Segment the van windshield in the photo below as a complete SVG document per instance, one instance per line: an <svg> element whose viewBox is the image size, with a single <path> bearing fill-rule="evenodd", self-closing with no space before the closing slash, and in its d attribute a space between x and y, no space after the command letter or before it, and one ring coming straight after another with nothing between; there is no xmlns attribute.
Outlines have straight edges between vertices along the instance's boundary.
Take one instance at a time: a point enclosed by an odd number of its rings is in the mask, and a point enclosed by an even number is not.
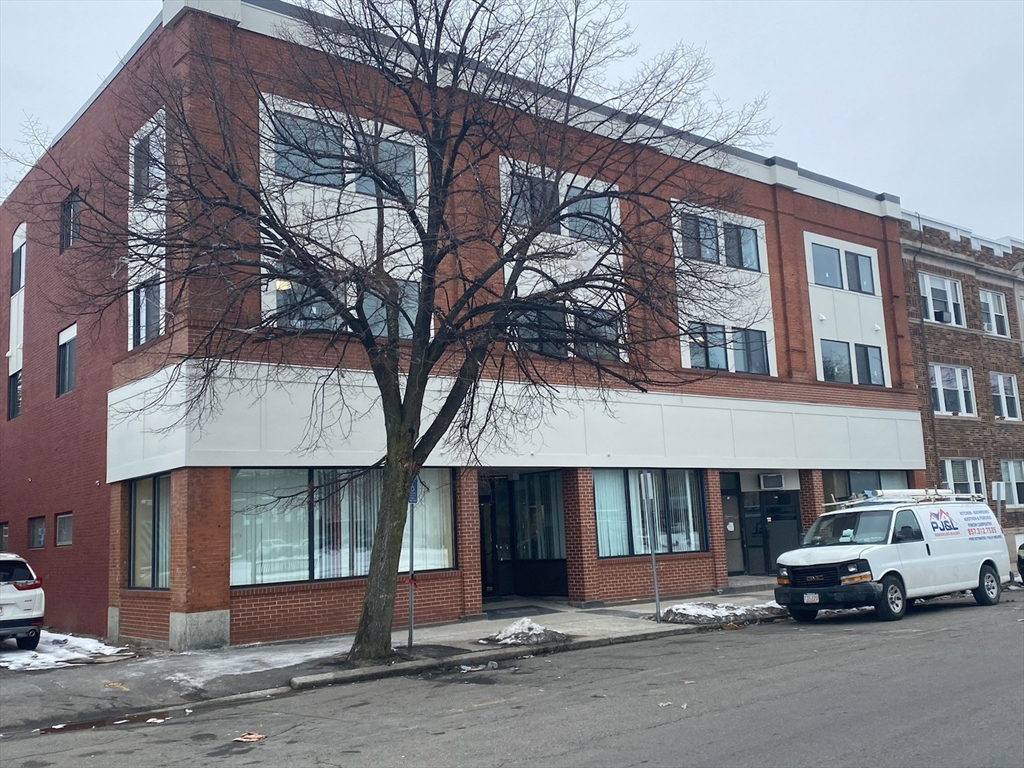
<svg viewBox="0 0 1024 768"><path fill-rule="evenodd" d="M891 510L866 509L859 511L852 511L828 515L818 518L806 534L802 543L803 547L855 544L869 544L886 543L888 536L892 514Z"/></svg>

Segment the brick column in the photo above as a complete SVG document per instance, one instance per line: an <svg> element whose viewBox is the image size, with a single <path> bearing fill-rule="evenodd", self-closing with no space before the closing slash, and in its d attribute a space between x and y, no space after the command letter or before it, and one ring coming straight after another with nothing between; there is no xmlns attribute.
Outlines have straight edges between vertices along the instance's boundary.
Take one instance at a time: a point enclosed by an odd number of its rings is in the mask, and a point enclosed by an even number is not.
<svg viewBox="0 0 1024 768"><path fill-rule="evenodd" d="M231 468L206 468L174 469L171 474L170 544L170 600L169 645L172 650L185 650L225 646L230 642L230 534Z"/></svg>
<svg viewBox="0 0 1024 768"><path fill-rule="evenodd" d="M592 470L588 468L563 468L562 473L563 512L568 583L568 596L571 604L582 606L595 603L601 596L597 573L597 539L596 514Z"/></svg>
<svg viewBox="0 0 1024 768"><path fill-rule="evenodd" d="M806 532L817 518L825 512L822 470L812 469L805 470L801 469L799 473L799 481L800 487L799 496L801 527L801 532Z"/></svg>
<svg viewBox="0 0 1024 768"><path fill-rule="evenodd" d="M108 565L109 570L108 583L107 638L116 643L120 635L120 589L127 585L129 520L130 482L118 482L110 485L111 504L110 511Z"/></svg>
<svg viewBox="0 0 1024 768"><path fill-rule="evenodd" d="M724 528L723 510L721 497L720 474L719 469L704 469L705 508L708 522L709 548L713 558L713 587L727 587L729 583Z"/></svg>
<svg viewBox="0 0 1024 768"><path fill-rule="evenodd" d="M457 557L458 567L462 577L462 599L461 616L466 617L474 617L482 615L482 597L480 512L479 501L478 470L474 467L458 467L455 471L456 529L458 553Z"/></svg>
<svg viewBox="0 0 1024 768"><path fill-rule="evenodd" d="M924 468L908 471L909 487L915 489L931 487L932 484L928 483L927 478L927 472Z"/></svg>

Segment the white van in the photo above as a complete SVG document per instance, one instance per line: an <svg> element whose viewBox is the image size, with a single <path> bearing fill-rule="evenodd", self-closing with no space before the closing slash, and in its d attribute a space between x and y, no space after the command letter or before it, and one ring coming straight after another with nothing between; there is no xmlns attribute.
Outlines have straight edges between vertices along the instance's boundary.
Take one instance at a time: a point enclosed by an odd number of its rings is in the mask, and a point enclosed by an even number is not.
<svg viewBox="0 0 1024 768"><path fill-rule="evenodd" d="M1010 580L1009 556L998 521L982 497L937 490L880 491L870 497L848 502L840 509L821 515L806 533L801 548L783 553L778 559L778 585L774 597L799 622L813 621L819 609L873 606L881 620L900 620L915 599L971 590L978 603L992 606L1000 600L1001 584Z"/></svg>

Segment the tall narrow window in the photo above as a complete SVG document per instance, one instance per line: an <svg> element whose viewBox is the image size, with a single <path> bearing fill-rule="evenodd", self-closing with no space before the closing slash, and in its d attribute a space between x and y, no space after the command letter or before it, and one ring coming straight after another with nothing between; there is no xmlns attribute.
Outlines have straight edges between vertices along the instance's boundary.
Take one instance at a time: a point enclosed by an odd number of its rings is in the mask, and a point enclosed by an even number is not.
<svg viewBox="0 0 1024 768"><path fill-rule="evenodd" d="M11 295L14 295L24 287L24 279L25 259L26 245L23 241L18 247L13 249L11 260Z"/></svg>
<svg viewBox="0 0 1024 768"><path fill-rule="evenodd" d="M2 522L0 525L0 552L5 552L9 551L9 522Z"/></svg>
<svg viewBox="0 0 1024 768"><path fill-rule="evenodd" d="M46 517L40 517L28 518L28 533L29 537L28 546L30 549L43 548L45 545Z"/></svg>
<svg viewBox="0 0 1024 768"><path fill-rule="evenodd" d="M158 278L152 278L142 283L132 291L133 311L133 346L137 346L153 339L161 334L162 299L160 282Z"/></svg>
<svg viewBox="0 0 1024 768"><path fill-rule="evenodd" d="M972 370L966 367L950 366L935 364L930 364L929 371L934 410L940 414L963 415L974 415L975 411L972 380Z"/></svg>
<svg viewBox="0 0 1024 768"><path fill-rule="evenodd" d="M828 340L822 340L821 344L823 377L825 381L845 383L853 383L849 344L845 342Z"/></svg>
<svg viewBox="0 0 1024 768"><path fill-rule="evenodd" d="M1016 376L1009 374L990 372L990 381L994 413L996 417L1012 420L1021 420L1021 414Z"/></svg>
<svg viewBox="0 0 1024 768"><path fill-rule="evenodd" d="M20 415L22 408L22 371L20 370L8 376L7 397L7 419L10 420Z"/></svg>
<svg viewBox="0 0 1024 768"><path fill-rule="evenodd" d="M1004 294L986 290L980 290L981 312L984 332L991 334L1006 337L1010 336L1008 326Z"/></svg>
<svg viewBox="0 0 1024 768"><path fill-rule="evenodd" d="M727 370L726 339L724 326L704 323L689 323L688 330L690 357L690 368Z"/></svg>
<svg viewBox="0 0 1024 768"><path fill-rule="evenodd" d="M862 293L875 295L872 260L869 256L847 251L845 254L847 267L847 282L849 290Z"/></svg>
<svg viewBox="0 0 1024 768"><path fill-rule="evenodd" d="M72 536L73 514L70 512L59 514L55 516L55 542L56 546L70 546L72 543Z"/></svg>
<svg viewBox="0 0 1024 768"><path fill-rule="evenodd" d="M81 198L76 188L61 204L60 229L60 250L62 251L75 245L80 238L80 216Z"/></svg>
<svg viewBox="0 0 1024 768"><path fill-rule="evenodd" d="M170 514L170 474L134 480L131 485L129 559L129 587L164 589L169 588Z"/></svg>
<svg viewBox="0 0 1024 768"><path fill-rule="evenodd" d="M681 217L680 227L681 245L683 257L689 259L697 259L713 263L719 263L718 222L712 219L691 214Z"/></svg>
<svg viewBox="0 0 1024 768"><path fill-rule="evenodd" d="M132 153L132 192L134 202L140 202L147 198L155 186L154 181L154 166L155 154L153 150L153 142L155 138L155 129L144 135L135 143Z"/></svg>
<svg viewBox="0 0 1024 768"><path fill-rule="evenodd" d="M73 324L59 333L58 340L58 353L57 396L63 395L73 390L76 383L76 366L77 324Z"/></svg>
<svg viewBox="0 0 1024 768"><path fill-rule="evenodd" d="M857 369L857 378L858 384L867 385L884 386L885 382L881 348L874 346L855 344L855 350Z"/></svg>
<svg viewBox="0 0 1024 768"><path fill-rule="evenodd" d="M764 331L749 329L737 329L733 331L734 367L737 372L743 372L768 375L769 371L767 350L766 335Z"/></svg>
<svg viewBox="0 0 1024 768"><path fill-rule="evenodd" d="M756 271L760 270L756 229L726 223L723 227L725 239L726 264L731 267L746 269Z"/></svg>

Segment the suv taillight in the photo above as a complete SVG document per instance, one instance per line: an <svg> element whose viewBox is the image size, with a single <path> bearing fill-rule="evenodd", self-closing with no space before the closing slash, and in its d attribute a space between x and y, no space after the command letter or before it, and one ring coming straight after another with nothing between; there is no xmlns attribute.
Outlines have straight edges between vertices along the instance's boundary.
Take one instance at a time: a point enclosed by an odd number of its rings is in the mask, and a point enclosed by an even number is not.
<svg viewBox="0 0 1024 768"><path fill-rule="evenodd" d="M23 591L39 588L42 586L42 581L38 577L30 581L21 581L11 582L14 587L18 590Z"/></svg>

